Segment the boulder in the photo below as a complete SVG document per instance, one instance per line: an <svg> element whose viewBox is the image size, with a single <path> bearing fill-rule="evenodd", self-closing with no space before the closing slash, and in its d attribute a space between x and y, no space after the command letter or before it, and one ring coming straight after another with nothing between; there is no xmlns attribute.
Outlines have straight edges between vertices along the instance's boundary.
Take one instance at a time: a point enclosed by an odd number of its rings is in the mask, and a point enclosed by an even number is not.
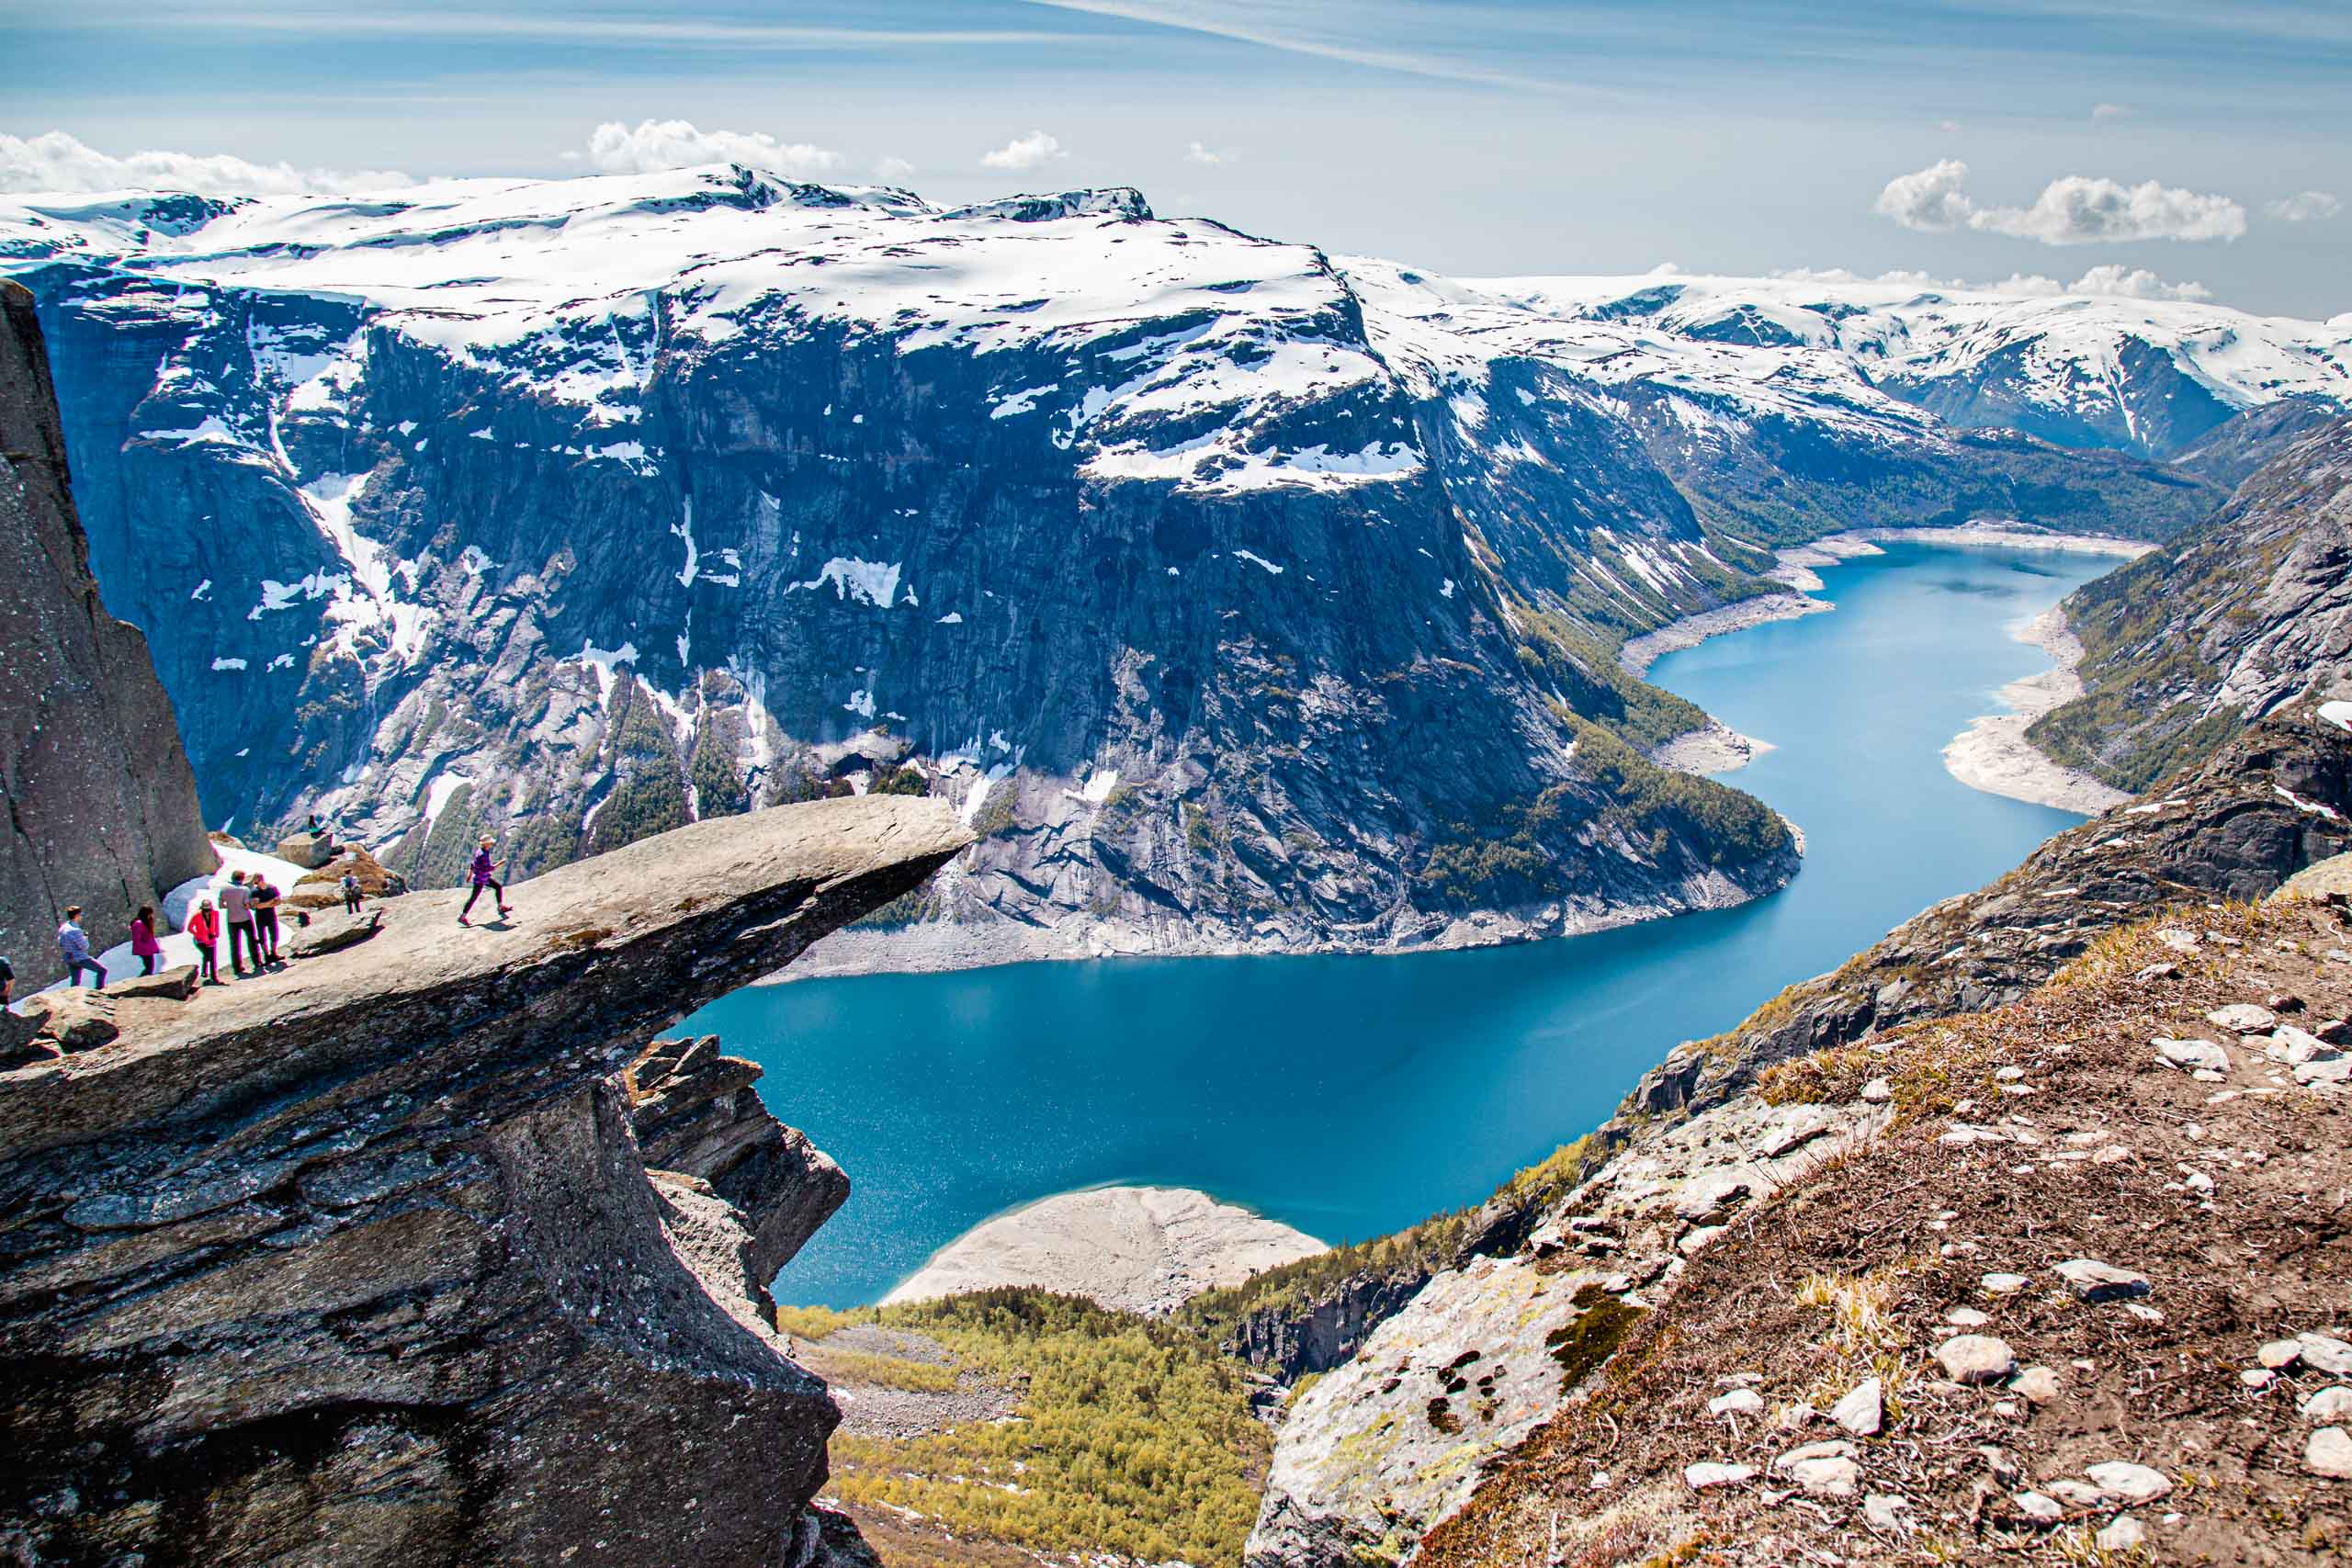
<svg viewBox="0 0 2352 1568"><path fill-rule="evenodd" d="M355 916L337 909L315 915L284 939L281 945L284 955L295 959L313 958L345 949L374 937L382 927L384 916L382 909L367 909Z"/></svg>
<svg viewBox="0 0 2352 1568"><path fill-rule="evenodd" d="M1934 1354L1948 1378L1962 1384L1983 1385L1999 1382L2008 1378L2016 1367L2016 1356L2005 1341L1992 1336L1962 1335L1941 1344Z"/></svg>
<svg viewBox="0 0 2352 1568"><path fill-rule="evenodd" d="M325 864L334 857L334 845L332 834L302 832L279 840L275 852L278 858L309 870L314 870Z"/></svg>
<svg viewBox="0 0 2352 1568"><path fill-rule="evenodd" d="M198 988L197 964L184 964L159 970L153 975L133 976L108 985L102 994L116 999L141 998L185 1000L194 996Z"/></svg>
<svg viewBox="0 0 2352 1568"><path fill-rule="evenodd" d="M2352 1436L2343 1427L2331 1427L2315 1429L2308 1439L2304 1456L2304 1466L2313 1473L2335 1480L2352 1481Z"/></svg>
<svg viewBox="0 0 2352 1568"><path fill-rule="evenodd" d="M1883 1427L1884 1404L1883 1382L1873 1376L1860 1383L1834 1404L1829 1415L1838 1425L1857 1437L1876 1436Z"/></svg>
<svg viewBox="0 0 2352 1568"><path fill-rule="evenodd" d="M38 1019L37 1036L64 1053L88 1051L112 1043L118 1037L115 1000L102 992L79 987L41 992L28 1001L26 1013Z"/></svg>

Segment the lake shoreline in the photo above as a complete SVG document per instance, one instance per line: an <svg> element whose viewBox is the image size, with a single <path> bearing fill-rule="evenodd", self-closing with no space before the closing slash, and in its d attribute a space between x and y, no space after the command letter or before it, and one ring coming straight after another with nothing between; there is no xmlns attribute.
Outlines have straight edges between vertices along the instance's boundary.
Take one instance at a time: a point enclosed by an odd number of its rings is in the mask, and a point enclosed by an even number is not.
<svg viewBox="0 0 2352 1568"><path fill-rule="evenodd" d="M1239 1204L1224 1201L1196 1189L1157 1185L1113 1185L1053 1194L984 1220L943 1247L882 1299L886 1305L1004 1287L1027 1287L1087 1297L1111 1309L1162 1316L1204 1291L1239 1283L1260 1271L1329 1250L1324 1242Z"/></svg>
<svg viewBox="0 0 2352 1568"><path fill-rule="evenodd" d="M2083 693L2076 669L2085 653L2058 604L2007 630L2012 638L2047 652L2053 667L2010 682L1998 694L2005 711L1977 716L1942 751L1947 771L1960 783L1982 792L2090 817L2129 799L2130 795L2058 761L2033 745L2026 732L2034 721ZM1974 548L2003 548L2111 556L2131 561L2154 551L2154 544L2109 536L2060 535L2009 525L1973 524L1952 527L1853 529L1779 549L1768 576L1792 589L1684 617L1626 643L1619 657L1622 669L1643 679L1657 659L1730 632L1837 608L1834 601L1809 597L1827 588L1815 569L1883 552L1881 544L1898 541ZM1769 745L1741 735L1710 715L1706 725L1670 739L1652 751L1652 761L1687 772L1710 774L1736 770Z"/></svg>

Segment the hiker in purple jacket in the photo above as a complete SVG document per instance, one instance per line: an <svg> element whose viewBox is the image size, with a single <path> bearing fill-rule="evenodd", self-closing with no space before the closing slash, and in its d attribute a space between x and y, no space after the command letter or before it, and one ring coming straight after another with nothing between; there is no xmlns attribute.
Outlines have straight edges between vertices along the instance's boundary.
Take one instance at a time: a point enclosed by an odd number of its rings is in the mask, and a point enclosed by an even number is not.
<svg viewBox="0 0 2352 1568"><path fill-rule="evenodd" d="M68 968L68 986L78 986L85 970L96 976L95 986L102 989L107 983L107 970L94 957L86 934L79 922L83 911L79 905L66 907L64 921L58 927L57 936L62 960Z"/></svg>
<svg viewBox="0 0 2352 1568"><path fill-rule="evenodd" d="M491 853L495 840L490 834L481 837L478 852L470 863L471 891L458 919L460 925L469 924L469 914L484 887L492 890L499 916L503 919L511 913L503 898L503 888L496 874L500 868Z"/></svg>

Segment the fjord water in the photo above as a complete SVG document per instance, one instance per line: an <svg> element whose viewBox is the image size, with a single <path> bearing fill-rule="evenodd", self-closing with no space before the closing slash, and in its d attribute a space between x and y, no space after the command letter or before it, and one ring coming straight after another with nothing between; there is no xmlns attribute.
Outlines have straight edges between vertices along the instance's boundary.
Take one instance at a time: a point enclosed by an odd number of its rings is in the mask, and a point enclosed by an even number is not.
<svg viewBox="0 0 2352 1568"><path fill-rule="evenodd" d="M2006 630L2116 563L2097 556L1900 544L1822 572L1837 611L1738 631L1660 660L1650 677L1775 748L1730 777L1805 829L1805 868L1784 892L1746 906L1571 939L1461 953L1039 963L944 975L865 976L747 988L709 1006L683 1025L763 1065L763 1100L845 1166L854 1195L776 1281L779 1301L847 1306L872 1301L972 1224L1012 1206L1087 1185L1142 1183L1199 1188L1332 1241L1364 1238L1483 1198L1508 1174L1603 1121L1639 1076L1678 1042L1726 1029L1787 983L1826 971L1932 902L1990 880L2077 817L1969 790L1943 769L1940 750L2010 682L2049 662Z"/></svg>

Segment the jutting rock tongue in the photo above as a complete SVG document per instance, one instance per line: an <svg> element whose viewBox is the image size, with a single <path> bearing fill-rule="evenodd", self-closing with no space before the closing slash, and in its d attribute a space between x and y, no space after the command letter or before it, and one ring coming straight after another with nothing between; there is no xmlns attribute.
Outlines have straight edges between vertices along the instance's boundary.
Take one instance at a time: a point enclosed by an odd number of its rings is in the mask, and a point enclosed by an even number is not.
<svg viewBox="0 0 2352 1568"><path fill-rule="evenodd" d="M51 934L69 904L80 904L96 948L122 940L136 907L215 865L172 705L157 679L141 632L107 614L90 569L88 544L74 504L53 384L29 291L0 280L0 446L7 471L0 477L0 770L9 811L5 854L0 854L0 946L28 989L63 974Z"/></svg>
<svg viewBox="0 0 2352 1568"><path fill-rule="evenodd" d="M485 1562L797 1564L858 1550L840 1520L812 1509L837 1412L820 1380L795 1365L745 1290L744 1269L787 1237L725 1200L728 1183L781 1129L748 1119L736 1159L718 1158L719 1136L664 1155L708 1170L648 1176L619 1071L683 1013L789 960L818 936L915 886L970 841L944 803L866 796L779 808L683 828L519 886L514 921L457 927L457 890L402 896L367 941L190 1002L123 1001L109 1046L0 1076L0 1537L28 1541L39 1561L219 1564Z"/></svg>

